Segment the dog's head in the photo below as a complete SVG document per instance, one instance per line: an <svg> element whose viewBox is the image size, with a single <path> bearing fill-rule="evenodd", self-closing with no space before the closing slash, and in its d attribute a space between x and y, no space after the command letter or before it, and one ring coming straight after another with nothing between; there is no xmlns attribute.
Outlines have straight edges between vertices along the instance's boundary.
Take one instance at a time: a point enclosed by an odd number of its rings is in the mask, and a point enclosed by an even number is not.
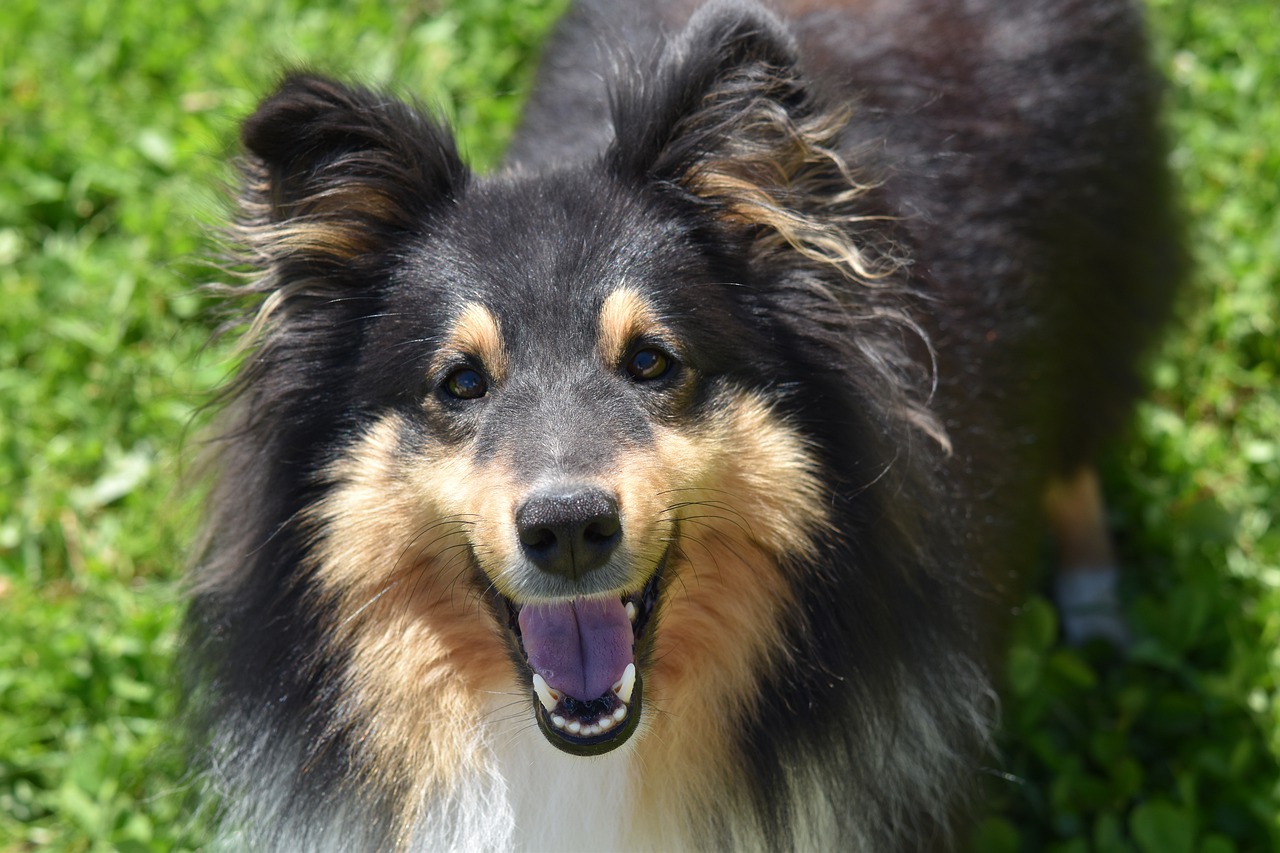
<svg viewBox="0 0 1280 853"><path fill-rule="evenodd" d="M665 739L670 749L710 750L753 699L760 672L789 654L779 641L791 612L793 573L826 537L832 476L824 476L823 437L853 423L840 369L852 325L890 316L867 287L861 305L839 284L885 271L855 241L861 193L832 146L846 116L822 109L801 81L790 44L768 19L737 15L700 18L645 82L616 94L613 144L594 161L540 174L472 178L439 123L394 100L311 76L291 76L244 125L247 183L241 232L264 276L248 288L264 295L256 320L260 342L242 377L247 420L308 476L302 513L311 538L306 574L326 612L334 657L345 660L362 735L387 757L431 742L427 728L474 726L480 710L474 695L516 687L551 744L578 755L612 750L638 730L644 695L662 703L690 734ZM404 761L442 764L459 757L413 754Z"/></svg>

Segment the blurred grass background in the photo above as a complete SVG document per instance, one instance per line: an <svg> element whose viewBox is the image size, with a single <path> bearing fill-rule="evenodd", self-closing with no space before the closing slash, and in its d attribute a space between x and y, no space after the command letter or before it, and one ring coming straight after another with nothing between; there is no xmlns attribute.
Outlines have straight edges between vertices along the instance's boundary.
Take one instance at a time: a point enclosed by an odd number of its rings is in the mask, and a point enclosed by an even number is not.
<svg viewBox="0 0 1280 853"><path fill-rule="evenodd" d="M564 0L433 0L395 4L326 0L253 4L203 0L97 3L80 0L6 0L0 7L0 851L197 850L203 841L198 789L174 744L172 662L181 603L177 585L197 508L180 481L197 447L198 409L231 366L224 348L205 348L211 329L195 286L206 274L199 261L223 216L236 125L286 64L306 64L425 97L455 119L468 157L481 168L495 163L529 84L537 44ZM1273 0L1148 0L1159 62L1169 78L1174 167L1184 187L1199 268L1178 323L1152 369L1153 389L1104 469L1127 575L1124 588L1129 616L1142 638L1128 654L1061 646L1051 604L1035 597L1019 612L1008 668L1002 759L990 767L991 812L975 831L976 850L1196 852L1280 849L1280 696L1280 391L1280 268L1280 6Z"/></svg>

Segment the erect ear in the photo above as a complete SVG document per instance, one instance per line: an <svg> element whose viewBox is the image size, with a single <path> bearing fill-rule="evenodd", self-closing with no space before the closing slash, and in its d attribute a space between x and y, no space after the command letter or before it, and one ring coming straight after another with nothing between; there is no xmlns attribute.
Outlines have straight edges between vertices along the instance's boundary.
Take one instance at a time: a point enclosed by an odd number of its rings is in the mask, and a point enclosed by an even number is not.
<svg viewBox="0 0 1280 853"><path fill-rule="evenodd" d="M844 274L862 278L879 276L883 267L852 244L851 224L868 218L861 199L864 191L837 149L837 139L851 112L847 104L827 105L815 94L799 68L796 45L783 25L762 8L712 4L693 16L682 37L662 56L657 73L639 85L614 93L615 137L606 159L617 175L669 186L732 230L748 235L757 250L839 267Z"/></svg>
<svg viewBox="0 0 1280 853"><path fill-rule="evenodd" d="M264 266L288 265L292 271L349 269L370 263L398 237L422 228L435 209L464 190L469 174L458 155L452 138L444 127L398 100L360 88L350 87L316 76L299 74L288 77L243 124L242 141L247 153L241 202L244 238Z"/></svg>

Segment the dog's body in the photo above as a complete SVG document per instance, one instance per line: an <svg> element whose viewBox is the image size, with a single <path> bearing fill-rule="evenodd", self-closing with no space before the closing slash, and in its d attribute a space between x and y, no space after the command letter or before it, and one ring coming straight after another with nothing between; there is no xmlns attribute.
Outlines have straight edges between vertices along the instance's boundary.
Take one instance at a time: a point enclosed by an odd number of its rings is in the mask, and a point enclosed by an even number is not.
<svg viewBox="0 0 1280 853"><path fill-rule="evenodd" d="M927 848L946 846L975 786L995 710L986 667L1001 590L1037 560L1045 489L1078 476L1123 418L1137 388L1135 362L1165 313L1180 261L1138 12L1122 0L796 2L775 8L605 1L578 5L559 29L505 171L486 179L470 177L441 126L393 100L312 77L292 77L246 122L242 238L260 275L239 293L260 296L248 359L227 405L211 521L188 627L230 838L256 849Z"/></svg>

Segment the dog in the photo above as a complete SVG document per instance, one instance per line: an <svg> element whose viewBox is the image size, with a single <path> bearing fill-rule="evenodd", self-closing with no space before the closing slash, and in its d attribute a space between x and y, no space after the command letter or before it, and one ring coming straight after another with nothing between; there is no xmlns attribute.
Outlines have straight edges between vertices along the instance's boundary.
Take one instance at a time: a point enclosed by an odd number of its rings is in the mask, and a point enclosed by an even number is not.
<svg viewBox="0 0 1280 853"><path fill-rule="evenodd" d="M772 4L582 0L558 24L505 164L489 177L472 174L440 119L392 96L309 73L291 73L242 125L243 180L233 232L251 274L221 292L241 314L246 355L218 413L207 524L193 571L185 642L200 749L222 806L222 844L252 850L603 849L944 849L962 843L996 726L1000 626L1038 563L1047 529L1062 545L1069 631L1122 638L1094 464L1141 391L1142 359L1166 318L1184 260L1140 12L1129 0L781 0Z"/></svg>

